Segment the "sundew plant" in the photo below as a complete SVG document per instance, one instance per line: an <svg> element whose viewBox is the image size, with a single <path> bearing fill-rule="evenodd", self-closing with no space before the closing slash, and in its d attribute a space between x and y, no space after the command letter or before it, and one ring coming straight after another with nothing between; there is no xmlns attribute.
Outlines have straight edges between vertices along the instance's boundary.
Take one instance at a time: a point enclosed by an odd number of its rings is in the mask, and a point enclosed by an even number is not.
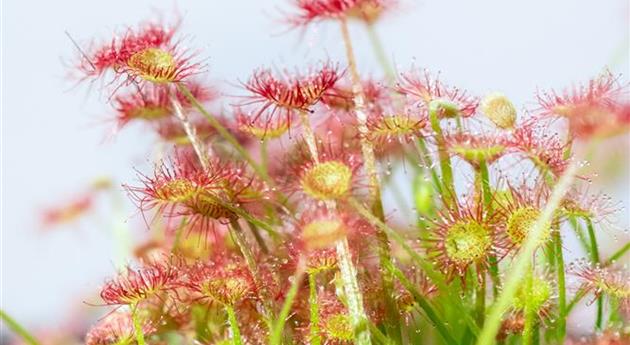
<svg viewBox="0 0 630 345"><path fill-rule="evenodd" d="M329 44L344 45L345 60L310 61L298 66L262 66L250 72L248 78L230 81L238 92L224 95L219 84L207 82L212 53L191 45L178 17L147 20L125 26L106 37L95 37L89 45L70 37L68 71L75 84L95 86L105 99L115 121L115 136L122 136L131 122L158 134L160 155L145 153L154 162L152 169L136 169L137 178L118 185L100 179L69 203L45 212L45 224L67 223L88 215L96 198L106 191L123 194L136 208L146 239L134 244L133 259L100 284L99 297L85 300L100 316L87 329L53 339L36 337L3 311L0 316L25 344L143 345L148 344L384 344L478 344L630 344L630 272L626 261L630 243L620 242L608 257L601 254L602 231L624 235L616 220L628 212L591 184L592 173L584 169L611 139L630 131L630 96L627 80L603 68L592 80L569 81L566 90L533 90L531 102L520 106L500 91L478 96L450 84L458 76L424 69L413 63L395 68L377 38L379 20L401 5L394 0L287 0L283 8L273 10L285 33L326 26L334 37ZM355 53L348 22L364 23L382 70L362 75L361 60ZM585 323L587 337L576 338L567 332L567 320L584 300L594 323ZM586 257L578 261L565 260L567 236L576 237Z"/></svg>

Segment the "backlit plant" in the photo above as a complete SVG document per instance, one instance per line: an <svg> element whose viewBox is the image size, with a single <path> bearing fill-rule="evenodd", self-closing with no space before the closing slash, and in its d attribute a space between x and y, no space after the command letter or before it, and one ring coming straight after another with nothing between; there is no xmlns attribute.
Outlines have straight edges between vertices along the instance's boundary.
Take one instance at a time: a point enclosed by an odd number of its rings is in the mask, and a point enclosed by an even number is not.
<svg viewBox="0 0 630 345"><path fill-rule="evenodd" d="M153 171L139 171L137 179L122 186L142 215L148 240L135 246L135 261L103 284L99 300L88 303L111 307L85 333L86 344L494 344L560 344L575 335L567 333L567 320L576 305L589 293L597 304L595 325L587 330L627 340L630 298L627 267L618 264L630 248L628 242L607 258L601 256L599 229L614 222L610 216L618 210L608 197L588 192L588 176L580 169L601 141L630 129L628 85L610 72L562 92L540 92L535 97L539 104L522 112L500 91L478 96L446 84L442 75L413 67L399 74L381 57L383 80L362 75L348 29L348 21L360 21L374 34L374 26L397 5L393 0L289 0L282 23L290 29L337 23L346 59L307 64L304 68L256 68L245 81L233 81L240 90L232 96L222 96L200 76L207 71L197 49L185 47L179 23L145 22L79 52L73 72L80 80L103 81L110 98L119 136L131 122L155 132L163 145ZM45 213L45 226L69 222L89 213L97 190L110 189L92 187L75 201ZM565 263L566 237L575 232L588 259L578 264ZM33 345L38 342L13 321L9 325ZM393 205L382 195L389 190L404 195ZM221 115L209 103L223 102Z"/></svg>

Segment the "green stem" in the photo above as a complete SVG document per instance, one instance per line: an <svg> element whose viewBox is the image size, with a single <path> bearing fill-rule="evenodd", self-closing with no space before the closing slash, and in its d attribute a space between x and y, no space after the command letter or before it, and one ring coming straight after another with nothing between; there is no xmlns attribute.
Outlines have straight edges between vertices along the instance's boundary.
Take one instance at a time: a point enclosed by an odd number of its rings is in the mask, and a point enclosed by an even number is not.
<svg viewBox="0 0 630 345"><path fill-rule="evenodd" d="M628 242L616 252L608 258L608 259L605 264L606 266L610 265L615 262L626 254L630 249L630 242Z"/></svg>
<svg viewBox="0 0 630 345"><path fill-rule="evenodd" d="M268 175L268 166L269 168L268 161L268 140L262 140L260 144L260 151L261 169L264 171L265 175Z"/></svg>
<svg viewBox="0 0 630 345"><path fill-rule="evenodd" d="M596 237L591 219L588 217L584 217L589 237L590 245L590 249L591 259L594 265L600 265L600 259L598 246ZM596 320L595 326L597 330L602 330L603 314L603 296L600 295L597 299L597 303Z"/></svg>
<svg viewBox="0 0 630 345"><path fill-rule="evenodd" d="M338 264L348 304L348 309L352 327L355 335L355 344L362 345L371 344L369 330L367 326L367 317L364 310L362 296L358 282L356 268L352 262L352 258L348 244L347 239L344 238L336 242L336 251L338 260Z"/></svg>
<svg viewBox="0 0 630 345"><path fill-rule="evenodd" d="M368 176L368 184L373 203L371 209L373 214L379 219L384 220L384 214L379 177L373 145L368 139L367 115L365 111L365 97L362 82L359 73L346 18L340 18L341 32L351 77L353 94L354 108L360 135L360 142L364 166ZM385 324L389 334L391 336L398 340L402 338L400 326L398 318L399 315L396 304L393 299L393 277L386 273L381 275L381 283L383 287L387 315ZM391 260L389 241L385 232L377 229L376 238L377 238L379 259L381 268L386 261ZM340 253L341 245L337 245L338 253ZM367 338L367 343L369 343L369 337L363 336ZM365 334L370 333L366 331Z"/></svg>
<svg viewBox="0 0 630 345"><path fill-rule="evenodd" d="M205 144L199 138L196 133L196 128L189 122L188 117L184 111L180 102L175 94L170 94L170 100L172 105L176 116L182 125L187 136L205 172L209 169L210 164L208 158L208 153Z"/></svg>
<svg viewBox="0 0 630 345"><path fill-rule="evenodd" d="M528 267L529 263L548 224L551 220L562 199L570 188L575 174L578 168L577 162L573 161L560 178L539 218L536 221L530 230L524 244L521 248L519 253L513 262L502 291L491 308L477 343L479 345L488 345L492 344L499 329L504 312L509 308L511 304L523 275Z"/></svg>
<svg viewBox="0 0 630 345"><path fill-rule="evenodd" d="M484 205L487 209L486 213L492 213L492 194L490 186L490 181L488 168L487 164L485 160L479 160L479 174L480 174L483 199Z"/></svg>
<svg viewBox="0 0 630 345"><path fill-rule="evenodd" d="M570 215L569 219L569 223L574 230L579 240L582 247L586 253L590 253L590 246L582 228L576 217Z"/></svg>
<svg viewBox="0 0 630 345"><path fill-rule="evenodd" d="M32 345L40 345L39 341L33 336L22 326L16 321L8 315L5 311L0 309L0 318L5 322L6 326L24 340L27 344Z"/></svg>
<svg viewBox="0 0 630 345"><path fill-rule="evenodd" d="M532 345L536 311L531 305L532 304L525 301L524 316L525 316L523 333L522 338L523 345ZM533 268L530 266L528 269L527 275L525 279L525 298L529 298L532 294L533 286Z"/></svg>
<svg viewBox="0 0 630 345"><path fill-rule="evenodd" d="M304 259L301 257L298 263L296 272L293 276L293 280L290 288L285 299L281 310L277 320L274 325L271 333L270 344L273 345L280 345L282 341L282 337L284 326L288 317L294 300L297 294L304 272Z"/></svg>
<svg viewBox="0 0 630 345"><path fill-rule="evenodd" d="M486 277L484 272L482 271L480 274L478 273L479 280L478 283L476 295L476 308L477 322L479 327L483 327L485 317L485 313L486 285Z"/></svg>
<svg viewBox="0 0 630 345"><path fill-rule="evenodd" d="M231 236L239 249L247 265L256 286L261 291L263 304L262 304L263 314L267 320L270 320L270 311L272 310L267 301L266 290L260 277L257 263L254 255L245 237L242 229L237 219L231 219L229 229Z"/></svg>
<svg viewBox="0 0 630 345"><path fill-rule="evenodd" d="M348 202L360 215L374 226L383 230L401 246L405 251L422 269L437 287L439 291L444 291L449 299L453 304L459 314L467 325L476 336L479 332L479 328L469 314L467 308L463 306L460 296L453 292L450 284L447 284L444 278L439 272L435 270L431 263L420 256L406 241L400 234L391 228L372 214L360 203L355 198L349 198ZM385 263L391 266L390 262Z"/></svg>
<svg viewBox="0 0 630 345"><path fill-rule="evenodd" d="M146 343L145 341L141 323L139 318L137 305L132 305L131 308L131 315L134 328L134 331L136 339L138 345L145 345Z"/></svg>
<svg viewBox="0 0 630 345"><path fill-rule="evenodd" d="M490 179L488 166L486 161L482 159L479 163L478 169L475 170L479 180L483 203L486 210L486 214L491 214L493 210L492 203L492 194L490 186ZM497 257L493 255L489 257L489 271L493 284L493 295L496 299L501 283L499 273L498 262Z"/></svg>
<svg viewBox="0 0 630 345"><path fill-rule="evenodd" d="M233 306L226 304L225 307L228 317L228 321L230 328L230 336L233 345L241 345L243 344L237 318Z"/></svg>
<svg viewBox="0 0 630 345"><path fill-rule="evenodd" d="M321 339L319 327L319 308L317 292L316 277L317 273L309 273L309 294L310 316L310 345L321 345Z"/></svg>
<svg viewBox="0 0 630 345"><path fill-rule="evenodd" d="M554 238L556 266L558 277L558 302L559 314L557 330L558 334L558 341L560 344L564 343L564 338L566 334L566 293L565 270L561 235L557 229L554 234Z"/></svg>
<svg viewBox="0 0 630 345"><path fill-rule="evenodd" d="M395 74L394 69L391 65L387 56L385 50L373 24L367 24L366 28L368 36L378 62L383 70L387 80L390 86L394 85L395 79Z"/></svg>
<svg viewBox="0 0 630 345"><path fill-rule="evenodd" d="M263 239L257 226L251 222L248 222L249 227L257 243L261 250L264 254L268 254L269 250Z"/></svg>
<svg viewBox="0 0 630 345"><path fill-rule="evenodd" d="M425 313L427 317L440 334L447 344L457 344L457 342L452 335L452 331L447 328L445 323L431 305L413 285L399 269L390 262L384 267L393 273L411 294L413 295L414 299Z"/></svg>
<svg viewBox="0 0 630 345"><path fill-rule="evenodd" d="M224 139L230 143L243 159L244 159L249 163L259 176L263 178L268 183L273 184L272 180L266 172L251 156L249 153L227 129L211 114L202 106L186 86L179 82L177 85L178 90L183 93L195 108L202 114Z"/></svg>
<svg viewBox="0 0 630 345"><path fill-rule="evenodd" d="M430 102L428 106L429 110L429 116L431 125L434 132L437 145L439 162L442 175L442 181L444 193L442 193L446 206L449 207L454 204L454 200L456 196L455 191L450 156L446 149L445 141L442 130L440 126L440 122L439 115L443 108L448 107L452 107L452 105L440 100L435 100Z"/></svg>

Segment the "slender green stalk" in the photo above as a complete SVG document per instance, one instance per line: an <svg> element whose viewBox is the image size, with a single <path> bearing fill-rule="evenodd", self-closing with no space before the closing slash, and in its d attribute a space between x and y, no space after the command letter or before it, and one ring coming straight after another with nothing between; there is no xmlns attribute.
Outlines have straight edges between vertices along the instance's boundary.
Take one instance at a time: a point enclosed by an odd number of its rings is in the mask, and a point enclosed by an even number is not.
<svg viewBox="0 0 630 345"><path fill-rule="evenodd" d="M357 120L358 126L358 130L361 135L360 141L364 163L369 179L370 192L375 204L380 204L380 206L374 206L373 209L378 211L375 214L382 219L382 202L380 196L380 188L379 177L376 165L376 160L372 143L367 138L368 131L367 124L367 115L365 111L365 101L362 83L360 78L346 19L342 18L340 21L341 27L341 31L352 81L353 99L355 106L354 110ZM378 208L381 210L379 215Z"/></svg>
<svg viewBox="0 0 630 345"><path fill-rule="evenodd" d="M173 107L176 116L182 125L187 136L204 170L207 171L209 167L208 153L205 145L197 136L195 127L192 125L188 119L188 117L184 111L180 102L175 94L170 94L170 101Z"/></svg>
<svg viewBox="0 0 630 345"><path fill-rule="evenodd" d="M477 322L479 327L483 327L484 322L485 318L485 308L486 302L485 304L486 294L486 277L485 272L482 271L480 274L478 274L479 279L475 299L476 297L476 308Z"/></svg>
<svg viewBox="0 0 630 345"><path fill-rule="evenodd" d="M316 277L317 273L313 272L308 274L309 284L309 295L310 317L310 345L321 345L321 339L319 327L319 308L317 292L317 288Z"/></svg>
<svg viewBox="0 0 630 345"><path fill-rule="evenodd" d="M409 245L401 235L373 215L360 203L354 198L348 199L349 205L353 207L360 215L374 226L383 230L401 246L405 251L422 269L436 286L438 290L446 292L447 296L455 308L466 324L476 336L479 332L479 328L469 314L467 309L462 304L460 296L453 292L450 285L447 284L443 276L433 268L432 264L423 258L414 250ZM392 265L388 261L386 265Z"/></svg>
<svg viewBox="0 0 630 345"><path fill-rule="evenodd" d="M450 156L446 149L445 141L442 130L440 126L439 113L446 108L451 108L454 106L438 99L430 102L428 106L429 110L429 117L432 128L434 132L437 145L440 168L442 175L443 194L442 195L445 203L449 208L454 202L454 198L456 197L453 178Z"/></svg>
<svg viewBox="0 0 630 345"><path fill-rule="evenodd" d="M268 254L269 250L263 239L257 226L251 222L248 222L248 225L258 245L263 253Z"/></svg>
<svg viewBox="0 0 630 345"><path fill-rule="evenodd" d="M40 345L39 341L32 335L22 326L16 321L8 315L5 311L0 309L0 319L4 321L7 327L24 340L27 344L32 345Z"/></svg>
<svg viewBox="0 0 630 345"><path fill-rule="evenodd" d="M490 214L492 211L492 192L490 186L490 179L488 166L485 160L480 160L478 168L475 172L478 176L482 198L486 213ZM489 257L489 271L491 279L493 283L493 295L496 299L501 283L499 273L498 262L497 257L493 255Z"/></svg>
<svg viewBox="0 0 630 345"><path fill-rule="evenodd" d="M200 112L225 140L229 142L242 158L246 160L259 176L263 178L268 183L273 183L273 182L267 173L262 168L252 157L249 153L227 129L211 114L203 107L185 85L179 82L177 85L178 90L183 93L195 108Z"/></svg>
<svg viewBox="0 0 630 345"><path fill-rule="evenodd" d="M605 264L607 266L615 262L626 254L630 249L630 242L628 242L616 252L608 258L608 259Z"/></svg>
<svg viewBox="0 0 630 345"><path fill-rule="evenodd" d="M383 70L387 80L390 86L394 84L395 80L395 72L388 59L385 50L373 24L367 24L366 29L371 44L378 62Z"/></svg>
<svg viewBox="0 0 630 345"><path fill-rule="evenodd" d="M582 247L586 253L589 253L590 249L589 251L590 246L588 241L580 224L576 218L577 217L571 216L570 215L569 219L569 223L574 230L579 240Z"/></svg>
<svg viewBox="0 0 630 345"><path fill-rule="evenodd" d="M241 345L243 344L237 318L235 312L234 308L230 305L226 304L225 307L228 317L228 321L230 328L230 336L233 345Z"/></svg>
<svg viewBox="0 0 630 345"><path fill-rule="evenodd" d="M182 217L182 221L181 219L179 226L178 226L175 231L175 235L171 249L171 252L174 253L177 249L178 246L180 242L181 236L187 222L187 217Z"/></svg>
<svg viewBox="0 0 630 345"><path fill-rule="evenodd" d="M589 237L590 245L590 249L591 259L593 264L600 265L600 259L597 241L592 222L589 217L584 217ZM595 326L597 330L602 330L603 314L603 296L600 295L597 299L597 304L596 319Z"/></svg>
<svg viewBox="0 0 630 345"><path fill-rule="evenodd" d="M261 291L263 304L262 302L263 315L264 315L266 319L270 320L272 307L268 303L265 286L264 286L260 277L258 266L254 255L244 235L244 233L237 219L231 219L229 228L230 234L240 251L247 265L256 286Z"/></svg>
<svg viewBox="0 0 630 345"><path fill-rule="evenodd" d="M522 337L522 341L523 345L533 345L533 336L535 325L535 321L536 311L531 304L525 301L525 305L524 312L525 315L524 326ZM529 266L526 278L525 279L525 298L529 298L532 294L533 286L533 267Z"/></svg>
<svg viewBox="0 0 630 345"><path fill-rule="evenodd" d="M355 106L354 110L357 120L359 134L364 166L368 176L368 184L373 203L371 209L373 214L378 218L384 220L384 215L381 194L379 177L373 145L368 139L367 115L365 111L365 99L364 92L357 65L346 19L342 17L340 20L341 31L352 81L353 99ZM396 304L393 299L393 276L387 273L381 274L381 282L383 287L386 310L386 321L385 325L390 336L397 340L401 340L402 336L398 317L399 315ZM391 260L389 241L385 232L378 230L376 236L378 243L378 254L381 267L386 262ZM342 247L338 246L338 252Z"/></svg>
<svg viewBox="0 0 630 345"><path fill-rule="evenodd" d="M290 288L285 299L281 310L277 320L274 324L271 334L270 343L272 345L280 345L282 342L282 337L284 326L288 317L294 300L296 296L301 282L304 274L305 267L303 258L300 258L299 263L298 261L297 269L293 276L293 280Z"/></svg>
<svg viewBox="0 0 630 345"><path fill-rule="evenodd" d="M425 313L427 317L447 344L457 344L457 342L452 335L452 331L447 328L446 324L431 305L413 285L399 269L390 262L384 267L388 270L392 272L413 296L416 302Z"/></svg>
<svg viewBox="0 0 630 345"><path fill-rule="evenodd" d="M562 239L559 231L555 231L554 235L554 239L556 266L558 277L558 302L559 314L557 328L558 341L560 344L564 343L564 338L566 334L566 292L565 269L562 243Z"/></svg>
<svg viewBox="0 0 630 345"><path fill-rule="evenodd" d="M307 145L309 151L312 158L315 163L319 163L319 156L317 144L315 135L309 120L308 115L306 111L300 111L299 113L303 131L305 141Z"/></svg>
<svg viewBox="0 0 630 345"><path fill-rule="evenodd" d="M260 151L261 169L265 171L265 175L268 175L268 140L264 139L263 139L260 144Z"/></svg>
<svg viewBox="0 0 630 345"><path fill-rule="evenodd" d="M370 344L369 332L365 326L365 322L367 319L363 306L363 299L358 285L356 268L354 267L346 238L336 241L336 253L338 260L344 291L348 300L348 307L353 328L355 332L355 339L357 344ZM306 143L312 157L315 162L319 162L319 155L316 143L316 139L308 118L305 112L301 112L300 116L303 126L303 132ZM336 201L326 201L326 207L331 211L336 209Z"/></svg>
<svg viewBox="0 0 630 345"><path fill-rule="evenodd" d="M129 307L131 307L131 315L134 328L135 338L136 336L136 341L138 345L144 345L146 344L143 333L142 326L138 313L137 303L133 305Z"/></svg>
<svg viewBox="0 0 630 345"><path fill-rule="evenodd" d="M496 335L499 329L504 312L508 309L517 290L519 283L528 266L532 256L538 246L539 241L545 230L546 226L551 220L555 211L559 205L561 200L570 188L578 166L574 160L569 166L560 178L540 216L530 229L526 240L519 253L512 264L511 269L503 286L503 290L490 309L486 322L476 344L481 345L488 345L493 344Z"/></svg>
<svg viewBox="0 0 630 345"><path fill-rule="evenodd" d="M492 194L490 186L490 181L488 168L487 164L485 160L481 160L479 163L479 172L481 180L481 187L483 197L482 198L484 205L488 213L492 211Z"/></svg>
<svg viewBox="0 0 630 345"><path fill-rule="evenodd" d="M348 309L352 327L355 335L355 344L362 345L371 344L369 330L367 326L367 318L364 309L362 296L357 279L357 273L353 263L347 240L346 238L336 242L336 251L341 278L346 296L348 305Z"/></svg>

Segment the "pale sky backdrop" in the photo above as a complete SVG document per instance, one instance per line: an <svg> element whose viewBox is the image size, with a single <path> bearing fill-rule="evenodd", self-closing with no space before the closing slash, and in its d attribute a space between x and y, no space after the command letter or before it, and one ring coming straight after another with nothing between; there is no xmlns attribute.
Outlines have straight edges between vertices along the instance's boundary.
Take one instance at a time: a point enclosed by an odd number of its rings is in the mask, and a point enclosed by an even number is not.
<svg viewBox="0 0 630 345"><path fill-rule="evenodd" d="M97 1L71 0L7 0L3 2L2 21L2 279L1 286L2 308L31 328L58 325L66 314L77 308L94 308L80 304L84 300L98 302L98 298L88 296L115 270L113 242L110 227L111 213L106 210L76 225L48 232L39 229L39 214L43 206L70 198L98 176L112 176L119 182L134 181L133 167L146 167L154 139L135 126L126 129L113 140L103 141L111 125L106 122L111 108L105 104L107 95L81 87L75 88L67 78L63 61L75 58L76 50L63 32L67 30L82 45L94 38L106 38L115 30L161 13L168 19L176 8L183 17L183 32L190 36L189 45L199 49L209 64L209 79L223 85L247 78L254 67L261 66L294 66L328 57L344 62L344 56L337 26L332 23L318 25L302 37L296 32L288 32L276 22L290 0L173 1L119 0ZM497 90L504 92L520 107L532 102L535 89L561 88L597 75L606 66L628 79L628 0L465 0L403 0L405 6L378 25L378 30L390 58L403 70L413 64L441 72L445 80L478 95ZM359 25L350 27L362 73L380 74L363 28ZM623 168L605 189L626 206L620 214L625 228L628 223L628 168ZM610 150L619 157L629 154L627 136ZM131 217L130 224L138 222L129 200L123 195L124 214Z"/></svg>

